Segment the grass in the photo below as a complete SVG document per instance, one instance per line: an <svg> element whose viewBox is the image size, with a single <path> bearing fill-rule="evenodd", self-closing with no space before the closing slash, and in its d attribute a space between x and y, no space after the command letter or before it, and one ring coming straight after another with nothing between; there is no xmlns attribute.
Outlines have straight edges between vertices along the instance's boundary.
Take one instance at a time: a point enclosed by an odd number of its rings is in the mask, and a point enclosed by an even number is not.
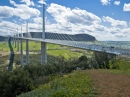
<svg viewBox="0 0 130 97"><path fill-rule="evenodd" d="M96 93L97 92L93 89L92 84L93 86L93 82L89 75L82 71L76 71L72 73L71 74L65 75L62 77L58 77L53 80L49 83L45 84L41 86L37 89L27 93L23 94L17 97L95 97Z"/></svg>
<svg viewBox="0 0 130 97"><path fill-rule="evenodd" d="M74 52L69 50L65 47L61 47L60 45L51 44L47 44L47 52L49 55L58 56L62 56L67 59L71 58L72 57L79 57L84 54L81 52ZM29 44L29 48L31 52L35 52L40 53L40 42L36 42L30 41ZM9 50L8 43L6 42L0 42L0 50L3 52L7 52L5 53L10 52ZM26 50L26 43L27 42L23 41L23 50ZM14 45L11 46L13 46L13 50L16 51L17 51L17 48L14 47Z"/></svg>
<svg viewBox="0 0 130 97"><path fill-rule="evenodd" d="M29 46L30 50L39 50L40 48L40 41L39 43L37 42L31 42L33 41L29 42ZM9 52L10 48L9 50L8 42L0 42L0 50L4 52ZM26 50L26 43L27 42L23 41L23 50ZM14 44L12 44L13 50L16 51L18 49L16 48L15 48ZM17 44L16 42L16 46L17 48ZM20 43L19 44L20 46Z"/></svg>
<svg viewBox="0 0 130 97"><path fill-rule="evenodd" d="M124 58L118 57L112 62L114 63L110 62L110 65L111 69L109 70L104 70L106 71L117 74L126 74L130 76L130 59L128 58L122 57Z"/></svg>
<svg viewBox="0 0 130 97"><path fill-rule="evenodd" d="M80 53L74 52L72 52L68 50L60 49L62 50L48 50L48 52L46 52L50 55L57 56L62 56L66 59L68 59L74 57L79 57L84 54Z"/></svg>
<svg viewBox="0 0 130 97"><path fill-rule="evenodd" d="M7 52L9 52L9 49L8 42L0 42L0 51ZM15 50L17 49L13 46L15 45L12 45L14 49Z"/></svg>

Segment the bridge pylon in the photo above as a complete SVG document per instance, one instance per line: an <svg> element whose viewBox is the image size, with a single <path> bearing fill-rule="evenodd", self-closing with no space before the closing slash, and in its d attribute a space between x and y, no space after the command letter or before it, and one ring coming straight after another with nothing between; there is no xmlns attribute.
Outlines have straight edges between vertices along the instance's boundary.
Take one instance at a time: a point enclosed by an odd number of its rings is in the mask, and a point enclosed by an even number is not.
<svg viewBox="0 0 130 97"><path fill-rule="evenodd" d="M17 52L19 52L19 33L17 28L17 38L18 36L17 41Z"/></svg>
<svg viewBox="0 0 130 97"><path fill-rule="evenodd" d="M41 42L41 64L46 64L47 62L47 57L46 46L46 42ZM43 29L42 27L43 30L42 35L42 39L45 40L45 4L43 4L43 25L42 23Z"/></svg>

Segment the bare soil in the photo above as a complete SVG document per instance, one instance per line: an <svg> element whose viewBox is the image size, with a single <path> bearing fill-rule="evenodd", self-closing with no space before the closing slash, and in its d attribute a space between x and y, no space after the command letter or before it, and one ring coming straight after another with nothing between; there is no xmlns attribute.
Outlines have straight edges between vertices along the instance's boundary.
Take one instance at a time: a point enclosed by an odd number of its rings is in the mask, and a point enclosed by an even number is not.
<svg viewBox="0 0 130 97"><path fill-rule="evenodd" d="M10 52L6 52L0 51L0 56L3 56L10 55Z"/></svg>
<svg viewBox="0 0 130 97"><path fill-rule="evenodd" d="M4 52L0 51L0 56L5 56L10 55L10 52ZM29 54L38 54L38 52L29 52ZM20 52L14 51L15 54L20 54ZM23 50L23 54L26 54L25 50L24 52Z"/></svg>
<svg viewBox="0 0 130 97"><path fill-rule="evenodd" d="M122 74L114 74L106 71L98 70L88 70L84 71L88 73L91 74L92 78L94 81L94 86L98 88L97 89L100 94L99 93L98 97L130 97L130 76Z"/></svg>

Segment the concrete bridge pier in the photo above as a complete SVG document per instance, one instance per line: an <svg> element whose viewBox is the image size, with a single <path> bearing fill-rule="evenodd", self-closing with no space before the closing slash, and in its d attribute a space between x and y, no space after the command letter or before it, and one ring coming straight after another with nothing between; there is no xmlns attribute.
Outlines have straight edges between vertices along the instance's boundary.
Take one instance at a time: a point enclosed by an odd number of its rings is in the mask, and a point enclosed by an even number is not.
<svg viewBox="0 0 130 97"><path fill-rule="evenodd" d="M29 55L29 41L30 40L26 39L26 65L30 64Z"/></svg>
<svg viewBox="0 0 130 97"><path fill-rule="evenodd" d="M16 49L16 36L14 36L14 45Z"/></svg>
<svg viewBox="0 0 130 97"><path fill-rule="evenodd" d="M45 42L41 42L41 64L46 64L47 63L47 59L46 48L46 43Z"/></svg>
<svg viewBox="0 0 130 97"><path fill-rule="evenodd" d="M19 39L17 37L17 52L19 52Z"/></svg>
<svg viewBox="0 0 130 97"><path fill-rule="evenodd" d="M26 65L29 65L30 63L29 50L29 41L30 40L26 39ZM26 28L27 34L26 32L26 37L29 38L28 27L28 21L27 23Z"/></svg>
<svg viewBox="0 0 130 97"><path fill-rule="evenodd" d="M22 36L23 38L22 29L22 25L21 28L21 34L20 45L21 43L20 48L20 64L22 68L24 64L23 59L23 41Z"/></svg>
<svg viewBox="0 0 130 97"><path fill-rule="evenodd" d="M18 34L17 32L18 35L16 36L18 37L17 40L17 53L19 50L19 33L17 29Z"/></svg>
<svg viewBox="0 0 130 97"><path fill-rule="evenodd" d="M20 41L20 64L22 68L24 64L23 61L23 43L21 42L23 42L21 38Z"/></svg>

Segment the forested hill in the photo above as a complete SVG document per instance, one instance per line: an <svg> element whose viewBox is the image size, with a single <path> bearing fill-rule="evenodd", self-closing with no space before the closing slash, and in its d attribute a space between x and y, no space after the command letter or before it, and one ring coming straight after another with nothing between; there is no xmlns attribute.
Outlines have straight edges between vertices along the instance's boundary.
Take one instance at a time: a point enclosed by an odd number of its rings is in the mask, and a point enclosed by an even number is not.
<svg viewBox="0 0 130 97"><path fill-rule="evenodd" d="M73 39L75 41L96 41L96 38L93 36L86 34L77 34L73 35L65 34L51 33L48 32L46 33L45 34L46 39L56 39L54 38L65 40L69 40L67 39L72 40ZM42 33L40 32L31 32L32 39L33 38L41 38L42 37ZM68 35L69 35L69 36L68 37Z"/></svg>

